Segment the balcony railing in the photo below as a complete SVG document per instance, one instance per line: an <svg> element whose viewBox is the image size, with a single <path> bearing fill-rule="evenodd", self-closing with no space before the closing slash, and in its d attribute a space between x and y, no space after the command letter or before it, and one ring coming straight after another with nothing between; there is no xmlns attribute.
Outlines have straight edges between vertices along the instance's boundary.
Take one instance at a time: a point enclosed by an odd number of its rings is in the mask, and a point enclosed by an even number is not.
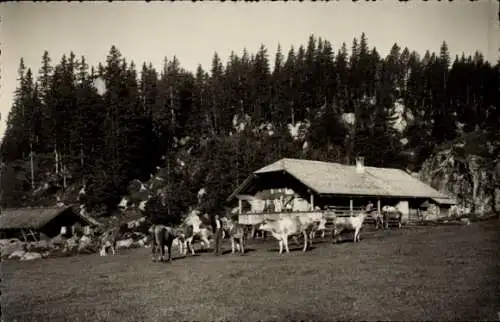
<svg viewBox="0 0 500 322"><path fill-rule="evenodd" d="M287 217L299 215L300 216L305 216L309 217L314 220L318 220L322 218L324 213L329 213L327 212L332 211L338 216L349 216L352 214L356 214L359 212L364 210L364 207L353 207L353 208L342 206L333 206L323 210L287 212L288 211L276 212L258 212L260 213L245 212L239 215L239 222L242 224L252 225L257 224L261 222L265 219L274 219L274 220Z"/></svg>

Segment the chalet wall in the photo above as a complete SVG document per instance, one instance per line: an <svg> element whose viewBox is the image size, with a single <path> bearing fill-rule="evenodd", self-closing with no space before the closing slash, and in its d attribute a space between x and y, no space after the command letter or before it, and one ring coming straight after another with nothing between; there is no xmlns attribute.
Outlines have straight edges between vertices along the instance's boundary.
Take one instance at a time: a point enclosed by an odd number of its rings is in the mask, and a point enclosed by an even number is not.
<svg viewBox="0 0 500 322"><path fill-rule="evenodd" d="M402 200L401 202L400 200L396 206L396 207L402 214L402 222L408 222L409 220L409 214L410 212L409 203L408 201L404 201Z"/></svg>
<svg viewBox="0 0 500 322"><path fill-rule="evenodd" d="M299 181L290 175L286 173L271 173L267 174L260 174L258 178L256 178L254 183L247 189L241 193L246 194L254 195L259 192L273 189L282 189L286 188L291 189L297 194L304 198L308 198L308 188L306 187Z"/></svg>

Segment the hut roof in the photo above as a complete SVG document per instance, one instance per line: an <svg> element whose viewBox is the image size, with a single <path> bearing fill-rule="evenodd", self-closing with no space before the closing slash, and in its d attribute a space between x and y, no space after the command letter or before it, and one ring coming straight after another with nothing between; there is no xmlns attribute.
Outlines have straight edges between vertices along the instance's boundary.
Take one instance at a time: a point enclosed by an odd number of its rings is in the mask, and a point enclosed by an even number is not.
<svg viewBox="0 0 500 322"><path fill-rule="evenodd" d="M375 196L398 197L417 197L432 198L443 201L450 200L450 198L405 172L401 170L392 168L381 168L364 166L364 173L358 173L355 166L346 165L335 163L297 159L291 159L285 158L264 167L256 171L250 178L268 173L284 171L292 176L309 188L318 194L343 195ZM229 200L239 193L244 190L251 180L247 180L227 199Z"/></svg>
<svg viewBox="0 0 500 322"><path fill-rule="evenodd" d="M89 217L80 215L78 211L75 211L74 206L67 206L63 207L36 207L30 208L6 209L0 216L0 229L11 229L30 228L39 229L43 227L53 219L71 209L71 212L75 215L79 217L85 222L91 225L95 226L97 222Z"/></svg>

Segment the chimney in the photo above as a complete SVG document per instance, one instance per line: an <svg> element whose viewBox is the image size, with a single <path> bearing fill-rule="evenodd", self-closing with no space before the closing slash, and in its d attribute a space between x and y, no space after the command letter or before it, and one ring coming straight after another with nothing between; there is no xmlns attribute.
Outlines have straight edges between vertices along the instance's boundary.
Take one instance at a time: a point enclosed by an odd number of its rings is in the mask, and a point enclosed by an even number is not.
<svg viewBox="0 0 500 322"><path fill-rule="evenodd" d="M356 158L356 172L359 173L364 173L364 158L363 156L359 156L357 157Z"/></svg>

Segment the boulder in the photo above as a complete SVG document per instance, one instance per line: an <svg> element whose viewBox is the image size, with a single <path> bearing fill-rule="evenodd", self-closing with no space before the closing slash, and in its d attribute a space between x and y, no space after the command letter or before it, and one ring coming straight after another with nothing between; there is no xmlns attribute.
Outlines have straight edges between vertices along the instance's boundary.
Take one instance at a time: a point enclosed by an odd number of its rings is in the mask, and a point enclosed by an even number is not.
<svg viewBox="0 0 500 322"><path fill-rule="evenodd" d="M462 218L461 217L460 222L465 225L470 225L470 221L469 218Z"/></svg>
<svg viewBox="0 0 500 322"><path fill-rule="evenodd" d="M38 259L41 259L42 257L43 256L39 253L35 252L26 252L21 258L20 260L23 261Z"/></svg>
<svg viewBox="0 0 500 322"><path fill-rule="evenodd" d="M146 235L142 233L138 232L131 232L133 233L128 233L124 234L125 239L131 238L135 241L137 241L144 238Z"/></svg>
<svg viewBox="0 0 500 322"><path fill-rule="evenodd" d="M91 238L87 236L83 236L79 241L78 248L79 251L90 250L92 247L93 242Z"/></svg>
<svg viewBox="0 0 500 322"><path fill-rule="evenodd" d="M130 248L134 242L135 241L131 238L127 238L129 239L121 240L117 241L116 244L116 248L120 249L121 248Z"/></svg>
<svg viewBox="0 0 500 322"><path fill-rule="evenodd" d="M73 237L71 238L65 241L67 242L65 243L67 247L72 248L78 247L78 239L77 237Z"/></svg>
<svg viewBox="0 0 500 322"><path fill-rule="evenodd" d="M32 242L27 245L27 250L31 252L41 252L46 251L51 249L52 247L48 241L43 240L36 242Z"/></svg>
<svg viewBox="0 0 500 322"><path fill-rule="evenodd" d="M61 235L58 235L51 239L50 243L55 247L63 246L66 242L66 238Z"/></svg>
<svg viewBox="0 0 500 322"><path fill-rule="evenodd" d="M130 239L133 241L131 245L127 247L123 247L126 248L131 247L135 248L139 248L144 247L145 243L146 245L148 241L148 236L142 233L138 232L128 232L130 233L126 233L122 236L122 240L126 240Z"/></svg>
<svg viewBox="0 0 500 322"><path fill-rule="evenodd" d="M68 253L73 253L77 251L79 245L77 237L73 237L71 238L66 240L66 241L63 247L63 253L67 254Z"/></svg>
<svg viewBox="0 0 500 322"><path fill-rule="evenodd" d="M18 259L22 258L25 254L25 251L23 250L17 250L13 252L9 255L8 259Z"/></svg>
<svg viewBox="0 0 500 322"><path fill-rule="evenodd" d="M11 239L4 239L0 240L0 251L1 257L9 256L10 255L16 251L23 251L24 249L24 245L19 239L15 238Z"/></svg>
<svg viewBox="0 0 500 322"><path fill-rule="evenodd" d="M146 223L146 217L142 217L136 220L129 221L127 224L128 229L134 229L139 228Z"/></svg>
<svg viewBox="0 0 500 322"><path fill-rule="evenodd" d="M148 241L148 237L143 237L143 238L136 241L134 243L135 246L140 248L144 247L147 243Z"/></svg>

